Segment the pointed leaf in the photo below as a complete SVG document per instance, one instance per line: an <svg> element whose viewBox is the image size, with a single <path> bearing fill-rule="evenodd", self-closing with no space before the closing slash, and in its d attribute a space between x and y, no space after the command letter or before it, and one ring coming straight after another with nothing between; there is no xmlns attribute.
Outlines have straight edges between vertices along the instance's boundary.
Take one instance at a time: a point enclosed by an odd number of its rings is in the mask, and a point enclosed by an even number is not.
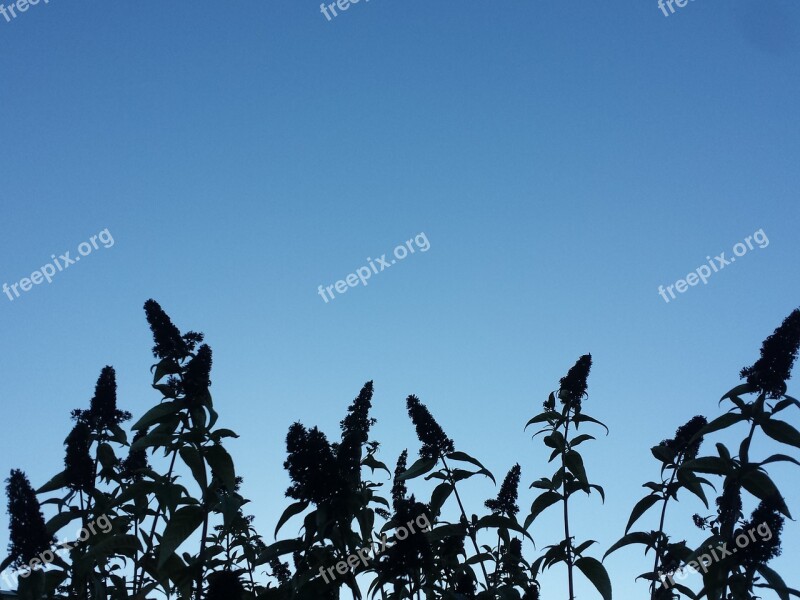
<svg viewBox="0 0 800 600"><path fill-rule="evenodd" d="M408 469L397 477L397 481L404 481L412 479L427 473L436 466L438 460L435 458L420 458Z"/></svg>
<svg viewBox="0 0 800 600"><path fill-rule="evenodd" d="M575 561L575 565L591 582L602 596L604 600L612 600L612 590L610 580L605 568L597 559L589 557L581 557Z"/></svg>
<svg viewBox="0 0 800 600"><path fill-rule="evenodd" d="M143 415L132 427L133 430L140 430L148 428L165 417L176 413L178 409L177 403L173 401L167 401L169 402L164 402L152 408Z"/></svg>
<svg viewBox="0 0 800 600"><path fill-rule="evenodd" d="M769 419L761 423L761 427L765 434L778 442L800 448L800 432L791 425L783 421L776 419Z"/></svg>
<svg viewBox="0 0 800 600"><path fill-rule="evenodd" d="M624 536L613 545L609 549L603 556L603 559L620 548L632 544L642 544L649 548L652 548L654 544L654 537L652 533L638 532L632 532Z"/></svg>
<svg viewBox="0 0 800 600"><path fill-rule="evenodd" d="M309 504L307 501L300 501L292 504L284 511L279 520L274 533L275 537L282 526L292 517L302 512L308 508Z"/></svg>
<svg viewBox="0 0 800 600"><path fill-rule="evenodd" d="M632 511L627 525L625 529L626 535L634 523L650 508L657 502L662 499L659 495L652 494L645 497L638 502L637 503Z"/></svg>
<svg viewBox="0 0 800 600"><path fill-rule="evenodd" d="M161 542L159 553L158 567L162 567L165 563L178 548L194 531L198 529L203 522L205 514L204 510L200 506L194 505L189 505L181 508L176 511L167 522Z"/></svg>
<svg viewBox="0 0 800 600"><path fill-rule="evenodd" d="M546 491L535 499L531 506L531 512L526 521L525 527L527 530L528 525L542 512L547 508L560 501L562 498L561 494L551 491Z"/></svg>

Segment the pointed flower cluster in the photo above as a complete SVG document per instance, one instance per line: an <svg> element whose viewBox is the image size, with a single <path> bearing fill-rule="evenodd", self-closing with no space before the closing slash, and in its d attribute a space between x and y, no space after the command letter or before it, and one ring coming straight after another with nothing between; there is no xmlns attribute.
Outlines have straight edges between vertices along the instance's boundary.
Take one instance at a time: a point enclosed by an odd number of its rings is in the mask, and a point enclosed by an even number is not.
<svg viewBox="0 0 800 600"><path fill-rule="evenodd" d="M336 458L326 437L316 426L308 430L299 421L290 427L286 440L288 457L284 464L292 483L285 495L300 501L307 501L318 505L332 499L338 491L338 483L333 475L337 472Z"/></svg>
<svg viewBox="0 0 800 600"><path fill-rule="evenodd" d="M208 389L211 385L210 374L212 366L212 349L204 343L199 349L197 353L189 362L185 370L183 380L183 387L187 404L190 406L197 406L202 404L204 399L208 393Z"/></svg>
<svg viewBox="0 0 800 600"><path fill-rule="evenodd" d="M358 396L349 407L347 414L340 424L341 430L341 442L337 449L337 460L342 475L345 480L349 481L351 486L357 485L361 480L361 469L362 449L369 439L369 429L377 421L369 416L374 388L372 381L368 381L363 387Z"/></svg>
<svg viewBox="0 0 800 600"><path fill-rule="evenodd" d="M147 320L150 326L155 342L153 353L155 357L163 359L168 358L180 361L189 356L197 344L203 341L203 333L189 332L182 336L178 328L174 325L169 317L155 300L150 299L143 304Z"/></svg>
<svg viewBox="0 0 800 600"><path fill-rule="evenodd" d="M700 416L695 416L686 423L677 429L674 438L663 440L660 445L673 451L675 455L681 457L681 463L688 460L693 460L697 456L704 437L698 436L695 440L695 435L699 433L707 423L706 417Z"/></svg>
<svg viewBox="0 0 800 600"><path fill-rule="evenodd" d="M393 507L396 512L399 510L407 495L407 487L404 480L399 480L399 476L407 470L407 460L408 454L407 449L404 449L398 459L394 473L394 478L392 488L392 493Z"/></svg>
<svg viewBox="0 0 800 600"><path fill-rule="evenodd" d="M17 568L27 564L40 553L48 549L55 540L52 536L48 535L44 518L39 503L27 477L21 470L12 470L8 479L6 490L8 501L10 540L8 548L9 556L12 560L12 565Z"/></svg>
<svg viewBox="0 0 800 600"><path fill-rule="evenodd" d="M369 429L376 421L369 417L374 386L370 380L363 387L359 395L348 408L348 413L340 423L342 432L340 443L329 443L325 435L317 428L307 429L300 423L296 423L291 426L286 440L288 457L283 467L288 471L292 484L285 494L289 497L318 504L332 500L346 490L355 490L361 482L361 463L363 446L368 443Z"/></svg>
<svg viewBox="0 0 800 600"><path fill-rule="evenodd" d="M94 485L94 464L90 455L91 437L91 431L88 424L79 420L65 440L66 450L64 462L65 466L65 477L68 487L76 491L90 491Z"/></svg>
<svg viewBox="0 0 800 600"><path fill-rule="evenodd" d="M760 357L752 366L742 369L740 376L760 391L767 394L768 398L777 399L784 395L786 391L786 382L791 378L791 370L796 359L800 342L800 309L795 309L772 334L763 342Z"/></svg>
<svg viewBox="0 0 800 600"><path fill-rule="evenodd" d="M121 462L121 474L123 478L132 481L138 481L142 479L143 475L142 470L150 468L145 448L136 450L130 449L128 456ZM132 444L136 442L148 434L148 430L138 430L134 436Z"/></svg>
<svg viewBox="0 0 800 600"><path fill-rule="evenodd" d="M762 500L752 513L750 520L742 526L742 531L750 531L755 529L759 535L755 535L755 541L750 543L745 547L741 549L742 555L740 559L744 564L752 569L766 564L772 559L781 555L781 543L780 536L784 523L784 518L779 509L778 503L770 500ZM765 527L767 531L763 533Z"/></svg>
<svg viewBox="0 0 800 600"><path fill-rule="evenodd" d="M718 508L718 515L717 522L722 530L732 529L734 525L742 516L742 508L741 487L736 484L732 484L725 487L721 496L716 499L716 503Z"/></svg>
<svg viewBox="0 0 800 600"><path fill-rule="evenodd" d="M582 400L586 395L588 384L587 382L592 363L591 353L580 357L576 363L560 381L559 396L563 404L569 403L574 408L576 413L580 412Z"/></svg>
<svg viewBox="0 0 800 600"><path fill-rule="evenodd" d="M485 502L485 506L492 511L493 514L499 514L510 517L514 517L519 512L519 508L517 504L519 480L520 481L521 468L519 464L515 464L509 471L503 481L500 490L496 499L490 499Z"/></svg>
<svg viewBox="0 0 800 600"><path fill-rule="evenodd" d="M439 458L454 451L454 443L445 433L426 407L416 396L410 395L407 399L407 407L408 413L415 427L418 438L422 444L419 454L424 458Z"/></svg>
<svg viewBox="0 0 800 600"><path fill-rule="evenodd" d="M126 411L122 411L117 408L117 385L114 367L106 366L102 370L96 384L94 395L91 400L89 410L75 410L71 413L74 419L87 423L93 431L100 433L130 419L132 415Z"/></svg>

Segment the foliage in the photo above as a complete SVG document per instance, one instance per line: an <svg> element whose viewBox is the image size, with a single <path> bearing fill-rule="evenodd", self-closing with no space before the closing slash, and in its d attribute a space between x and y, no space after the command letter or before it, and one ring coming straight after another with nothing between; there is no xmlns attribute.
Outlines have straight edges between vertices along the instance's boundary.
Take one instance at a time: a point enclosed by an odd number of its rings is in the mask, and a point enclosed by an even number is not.
<svg viewBox="0 0 800 600"><path fill-rule="evenodd" d="M219 418L210 392L213 355L201 332L182 333L156 301L148 300L143 307L154 338L152 384L161 399L132 425L132 438L122 427L132 416L117 407L116 373L109 365L102 369L88 408L71 411L74 425L67 437L63 470L34 492L23 472L12 470L7 488L11 533L8 557L2 566L22 569L43 557L50 566L19 578L19 595L31 599L67 597L79 600L143 600L147 598L309 600L343 598L479 600L492 599L539 600L541 571L563 564L569 600L575 600L574 575L583 574L604 600L612 599L611 582L602 562L587 553L595 540L577 541L569 519L581 492L605 499L605 489L590 481L580 449L595 437L584 429L607 426L584 412L593 357L582 355L526 426L536 426L556 471L531 483L537 493L524 520L518 520L522 468L514 463L503 480L496 498L486 500L480 515L467 510L461 492L476 477L496 480L487 468L453 441L418 397L409 395L405 404L420 443L417 459L409 466L409 453L403 450L392 471L378 459L380 444L372 439L373 382L367 382L347 409L337 438L330 438L317 427L294 422L286 435L287 506L270 535L277 535L291 519L301 523L297 535L266 544L245 511L246 499L225 441L238 435L218 425ZM640 576L650 582L651 600L679 597L750 600L762 589L773 589L782 600L799 595L767 563L780 554L780 536L790 510L766 467L777 462L800 464L788 453L753 461L749 453L754 436L762 434L796 452L800 445L800 433L779 414L800 407L800 402L786 395L786 384L800 344L800 312L796 311L764 342L760 360L740 373L746 381L722 397L731 410L709 422L697 415L650 451L661 466L660 479L643 484L649 492L634 507L621 538L605 554L636 544L654 553L653 568ZM696 525L710 534L700 544L674 540L666 533L668 505L686 490L709 511L708 489L719 489L715 515L693 517ZM531 533L548 508L559 506L564 537L537 551ZM741 426L747 431L736 453L716 442L716 455L698 455L711 434ZM770 537L753 538L739 553L704 561L711 549L733 545L759 527L769 527ZM66 557L56 551L56 534L79 524L83 532ZM702 588L697 591L675 580L692 562L703 566ZM630 531L654 506L661 510L657 530ZM420 499L408 489L421 478L433 484L430 496ZM758 504L745 520L742 494Z"/></svg>

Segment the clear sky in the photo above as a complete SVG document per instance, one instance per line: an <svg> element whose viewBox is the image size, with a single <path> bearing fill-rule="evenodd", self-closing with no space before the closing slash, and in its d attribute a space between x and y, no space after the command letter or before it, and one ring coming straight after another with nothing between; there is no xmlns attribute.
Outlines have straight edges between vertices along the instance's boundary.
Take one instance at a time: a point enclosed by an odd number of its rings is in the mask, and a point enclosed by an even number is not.
<svg viewBox="0 0 800 600"><path fill-rule="evenodd" d="M61 469L70 409L87 406L102 366L117 368L120 406L139 416L160 398L148 385L152 343L141 307L155 297L183 330L203 330L214 351L213 394L224 424L242 435L229 445L267 542L285 500L284 436L295 419L335 434L348 404L366 380L375 380L375 432L385 462L418 445L403 405L408 393L421 397L459 447L484 461L499 479L518 460L524 485L551 472L546 450L521 429L581 353L595 357L585 410L609 424L612 434L584 447L590 477L608 490L605 507L595 497L576 502L574 531L580 539L598 539L600 556L620 535L643 483L659 475L649 449L695 414L718 415L717 400L757 357L761 342L800 302L798 220L800 181L800 5L790 0L695 0L666 18L655 1L516 0L497 2L365 0L328 21L313 1L119 2L44 0L8 22L0 16L0 203L0 283L13 284L107 228L114 241L12 300L0 294L0 394L5 410L0 472L22 467L38 486ZM317 292L422 232L431 245L326 303ZM667 303L658 292L737 244L761 229L767 241ZM618 599L645 589L632 578L652 566L635 547L607 559ZM792 510L800 515L798 471L774 468ZM698 543L702 536L680 513L708 512L688 497L671 529ZM540 548L559 539L555 511L531 529ZM799 525L787 523L783 570L800 556ZM496 491L488 481L464 489L473 512ZM563 589L562 569L544 578L546 598ZM5 515L0 518L0 546L7 542ZM534 495L523 490L520 501L525 513ZM582 583L580 598L595 597Z"/></svg>

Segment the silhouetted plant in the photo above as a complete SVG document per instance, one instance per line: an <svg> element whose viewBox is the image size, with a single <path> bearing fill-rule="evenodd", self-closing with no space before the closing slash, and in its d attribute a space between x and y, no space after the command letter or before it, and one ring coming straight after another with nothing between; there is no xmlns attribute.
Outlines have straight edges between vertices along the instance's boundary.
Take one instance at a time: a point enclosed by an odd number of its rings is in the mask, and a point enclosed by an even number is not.
<svg viewBox="0 0 800 600"><path fill-rule="evenodd" d="M697 475L684 464L696 458L703 440L701 432L708 423L704 416L696 416L678 428L673 438L667 439L651 449L653 456L661 462L661 482L647 482L644 486L652 491L634 506L625 531L625 535L607 551L604 557L624 546L631 544L643 544L646 552L654 550L654 562L652 571L639 576L649 580L651 600L673 597L672 587L692 598L691 590L680 584L675 584L672 577L692 552L683 540L674 544L664 530L668 504L671 499L677 500L680 490L685 489L699 497L707 508L708 502L702 485L711 485L709 481ZM661 508L658 529L648 532L630 532L631 526L652 507L659 504ZM670 578L669 582L665 581L665 576Z"/></svg>
<svg viewBox="0 0 800 600"><path fill-rule="evenodd" d="M570 438L570 429L578 430L581 423L594 423L608 428L600 422L582 412L582 403L586 397L587 382L592 363L591 355L582 355L561 381L558 393L551 393L543 405L544 411L527 422L526 428L533 424L547 424L533 436L544 433L543 441L552 451L549 461L560 458L560 466L552 478L542 478L532 483L531 487L543 490L533 503L525 524L526 529L547 508L560 502L563 508L564 538L560 543L548 546L545 554L532 564L536 572L559 563L566 564L569 600L575 599L573 572L575 566L589 579L605 600L610 600L612 594L610 581L604 566L596 559L582 554L596 541L592 540L577 544L573 539L570 529L569 500L574 493L582 491L589 495L593 488L599 492L603 501L605 495L602 487L589 482L581 455L575 448L581 443L595 438L587 433ZM557 408L556 397L562 406Z"/></svg>
<svg viewBox="0 0 800 600"><path fill-rule="evenodd" d="M19 595L26 600L55 599L58 592L74 600L143 600L160 596L185 600L338 600L344 593L361 600L363 588L381 600L540 600L539 572L558 563L566 564L569 599L574 600L573 570L581 571L606 600L611 600L611 584L602 563L585 554L594 541L576 542L570 528L570 499L577 492L605 491L588 480L578 446L594 437L579 431L581 424L603 424L583 412L592 356L581 356L544 403L543 412L528 422L544 426L539 432L558 467L553 477L537 479L531 486L540 490L523 525L517 521L521 467L516 463L506 475L495 498L485 501L486 514L468 514L459 488L477 474L495 480L480 461L461 451L415 395L408 396L405 404L421 445L418 460L408 467L408 451L402 451L393 473L378 459L379 443L371 440L373 383L368 381L346 410L339 439L331 442L320 429L295 423L288 429L286 467L291 483L285 495L293 500L278 520L274 535L293 517L303 518L299 535L266 545L243 508L242 482L222 441L237 434L216 427L218 416L211 397L212 352L200 332L181 333L157 302L148 299L144 308L154 339L153 387L162 398L134 424L131 444L122 426L131 416L117 407L115 371L109 366L103 367L88 409L73 410L75 425L66 440L65 468L35 493L56 495L45 502L57 512L46 522L37 499L22 471L13 471L8 482L11 540L5 565L22 566L51 551L55 533L76 521L86 528L106 518L108 525L76 541L68 559L55 555L47 572L37 571L20 581ZM786 454L774 454L762 461L751 461L749 448L757 432L783 444L800 448L800 432L775 415L800 402L786 395L786 385L800 345L800 312L796 311L763 343L760 360L740 373L747 381L722 397L734 407L710 423L696 416L650 451L661 462L661 480L645 484L650 493L635 505L623 536L606 554L633 543L654 551L653 569L641 575L650 582L650 600L671 600L679 593L698 600L752 600L760 589L773 589L782 600L798 595L767 563L781 553L781 536L789 508L764 467L773 462L800 463ZM714 516L694 515L694 523L711 536L698 546L672 540L666 532L668 504L685 488L709 507L704 488L708 474L722 479ZM528 530L545 509L558 503L563 508L564 540L546 547L532 563L525 558ZM735 456L722 443L716 443L717 456L698 456L704 437L744 422L750 427ZM698 593L672 580L682 564L703 564L703 587ZM631 532L631 527L653 506L661 506L658 530ZM408 491L413 479L422 477L437 484L426 502ZM704 552L735 543L741 551L704 562ZM744 519L744 492L759 502ZM385 471L392 482L372 481L375 471ZM754 530L769 532L756 540Z"/></svg>

